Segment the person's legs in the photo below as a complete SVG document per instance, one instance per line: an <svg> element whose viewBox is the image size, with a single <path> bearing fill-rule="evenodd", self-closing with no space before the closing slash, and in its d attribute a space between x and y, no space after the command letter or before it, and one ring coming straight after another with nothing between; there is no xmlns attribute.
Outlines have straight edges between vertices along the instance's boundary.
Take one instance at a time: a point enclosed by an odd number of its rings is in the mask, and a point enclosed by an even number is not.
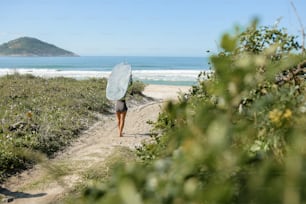
<svg viewBox="0 0 306 204"><path fill-rule="evenodd" d="M120 112L116 112L117 122L117 124L119 132L120 134L120 126L121 120L120 122L121 118L120 115L121 117L121 113Z"/></svg>
<svg viewBox="0 0 306 204"><path fill-rule="evenodd" d="M119 133L119 135L120 137L124 136L122 134L125 122L125 119L127 112L116 112L117 122Z"/></svg>
<svg viewBox="0 0 306 204"><path fill-rule="evenodd" d="M120 115L119 131L119 136L122 137L123 135L122 134L125 122L125 119L127 112L121 112Z"/></svg>

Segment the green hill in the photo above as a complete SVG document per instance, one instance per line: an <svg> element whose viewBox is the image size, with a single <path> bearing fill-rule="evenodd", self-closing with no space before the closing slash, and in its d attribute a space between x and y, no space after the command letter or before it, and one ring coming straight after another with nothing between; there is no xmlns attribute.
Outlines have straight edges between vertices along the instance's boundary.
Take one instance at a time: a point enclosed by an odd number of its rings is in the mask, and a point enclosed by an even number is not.
<svg viewBox="0 0 306 204"><path fill-rule="evenodd" d="M72 52L65 50L48 43L42 41L35 38L27 37L20 37L22 38L15 39L1 45L0 46L0 56L78 56Z"/></svg>

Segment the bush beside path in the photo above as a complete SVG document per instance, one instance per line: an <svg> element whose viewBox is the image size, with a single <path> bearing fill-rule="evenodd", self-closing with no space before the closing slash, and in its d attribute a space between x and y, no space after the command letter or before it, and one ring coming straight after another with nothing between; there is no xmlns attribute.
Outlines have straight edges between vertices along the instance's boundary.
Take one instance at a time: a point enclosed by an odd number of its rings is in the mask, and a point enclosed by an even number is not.
<svg viewBox="0 0 306 204"><path fill-rule="evenodd" d="M106 115L102 117L100 121L94 124L90 129L83 133L75 143L53 159L46 161L32 169L24 172L17 176L11 178L2 186L1 191L7 197L12 197L15 199L10 203L47 203L54 202L62 197L67 193L74 190L77 186L81 184L84 179L88 179L92 171L102 171L106 176L110 176L109 167L106 163L110 156L116 154L121 154L123 160L133 159L134 154L129 151L139 146L143 140L149 139L151 126L146 121L155 120L158 116L159 111L160 113L162 102L152 101L139 106L135 106L129 109L126 120L123 138L118 137L116 119L114 115Z"/></svg>

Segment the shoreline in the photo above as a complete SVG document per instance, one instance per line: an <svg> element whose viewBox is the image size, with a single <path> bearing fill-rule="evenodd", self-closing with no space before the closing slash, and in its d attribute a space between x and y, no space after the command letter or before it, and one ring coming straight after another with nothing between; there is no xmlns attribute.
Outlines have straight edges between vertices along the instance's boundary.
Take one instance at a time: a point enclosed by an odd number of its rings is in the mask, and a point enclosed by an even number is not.
<svg viewBox="0 0 306 204"><path fill-rule="evenodd" d="M151 70L133 70L132 74L133 76L133 80L141 81L146 84L150 84L182 86L191 86L197 83L198 76L201 70L179 70L157 69L153 69ZM57 68L58 69L40 68L42 69L32 68L0 68L0 77L17 74L20 75L32 75L36 77L49 78L56 78L58 77L71 78L79 80L85 80L95 78L104 78L108 79L111 72L110 70L73 70ZM204 71L208 73L210 71Z"/></svg>

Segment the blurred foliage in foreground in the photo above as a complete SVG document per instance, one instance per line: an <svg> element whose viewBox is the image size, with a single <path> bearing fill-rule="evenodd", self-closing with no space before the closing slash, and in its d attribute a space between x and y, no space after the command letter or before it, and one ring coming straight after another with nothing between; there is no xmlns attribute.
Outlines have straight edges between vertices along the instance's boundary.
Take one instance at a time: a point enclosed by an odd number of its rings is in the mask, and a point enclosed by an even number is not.
<svg viewBox="0 0 306 204"><path fill-rule="evenodd" d="M227 34L223 35L221 42L223 51L217 55L210 56L214 74L210 76L208 80L202 80L200 74L198 85L193 87L187 95L182 96L179 103L169 103L165 111L161 113L158 120L155 124L156 137L153 143L145 144L136 152L143 162L120 165L108 182L89 186L84 192L83 197L74 203L128 203L132 204L149 203L242 203L287 203L293 204L306 202L306 191L304 187L306 183L306 130L305 71L306 67L305 54L300 51L300 47L296 41L296 37L288 35L285 30L272 27L256 27L256 23L245 31L234 36Z"/></svg>

